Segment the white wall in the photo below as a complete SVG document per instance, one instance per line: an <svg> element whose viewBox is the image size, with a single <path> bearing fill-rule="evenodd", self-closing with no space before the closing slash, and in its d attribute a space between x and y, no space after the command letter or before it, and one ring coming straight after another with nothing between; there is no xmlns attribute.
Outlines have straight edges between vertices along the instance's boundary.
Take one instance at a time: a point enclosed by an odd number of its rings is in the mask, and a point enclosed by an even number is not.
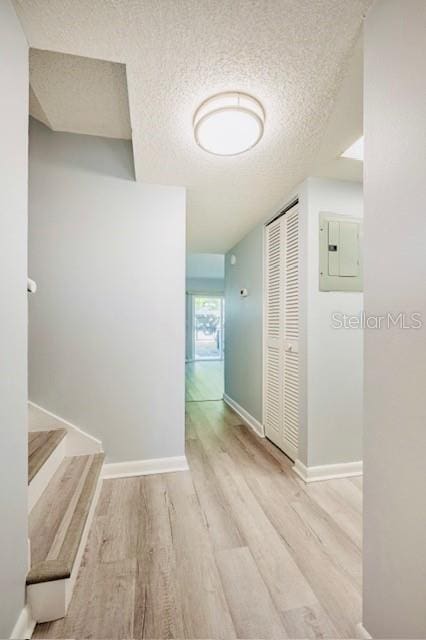
<svg viewBox="0 0 426 640"><path fill-rule="evenodd" d="M365 305L367 314L405 313L418 312L426 322L426 51L426 3L422 0L378 0L367 17L365 31ZM366 331L365 348L364 513L364 585L363 614L364 626L374 638L426 638L426 632L426 329L421 330L387 329Z"/></svg>
<svg viewBox="0 0 426 640"><path fill-rule="evenodd" d="M224 254L198 253L188 253L186 260L186 278L220 279L223 280L224 276Z"/></svg>
<svg viewBox="0 0 426 640"><path fill-rule="evenodd" d="M363 294L358 292L319 292L319 214L324 211L337 214L363 218L363 189L361 183L310 177L300 189L303 194L300 208L302 237L307 238L305 261L306 274L302 269L301 286L301 296L307 311L307 323L304 327L306 346L302 346L302 366L305 357L305 387L307 404L302 409L303 423L299 456L304 464L311 466L358 461L362 459L363 364L363 330L336 329L332 327L332 313L338 312L350 315L360 314L363 308Z"/></svg>
<svg viewBox="0 0 426 640"><path fill-rule="evenodd" d="M188 278L187 276L186 281L186 291L191 294L204 294L217 295L215 294L223 295L224 291L224 278L218 278L194 277Z"/></svg>
<svg viewBox="0 0 426 640"><path fill-rule="evenodd" d="M9 637L25 602L25 580L27 569L27 321L27 298L26 289L27 267L27 183L28 105L28 46L10 1L4 0L0 4L0 224L0 297L1 301L0 324L0 422L1 426L0 467L0 638Z"/></svg>
<svg viewBox="0 0 426 640"><path fill-rule="evenodd" d="M184 385L185 193L184 188L153 186L133 182L131 170L131 145L122 141L106 141L95 137L53 133L34 120L30 133L30 160L29 261L31 275L40 286L30 305L29 383L31 400L77 425L102 440L109 462L183 455L184 451Z"/></svg>
<svg viewBox="0 0 426 640"><path fill-rule="evenodd" d="M239 242L226 256L225 263L225 393L244 408L258 421L262 422L262 393L263 359L262 347L263 301L263 226L259 225ZM248 288L248 296L243 298L240 295L240 288ZM230 261L231 255L235 255L236 262L233 266Z"/></svg>

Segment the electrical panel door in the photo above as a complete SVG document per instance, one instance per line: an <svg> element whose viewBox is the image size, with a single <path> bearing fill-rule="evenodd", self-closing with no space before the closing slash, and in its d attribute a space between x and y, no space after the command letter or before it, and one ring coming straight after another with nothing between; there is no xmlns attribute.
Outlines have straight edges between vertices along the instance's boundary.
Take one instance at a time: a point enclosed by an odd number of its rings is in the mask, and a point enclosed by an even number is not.
<svg viewBox="0 0 426 640"><path fill-rule="evenodd" d="M320 213L319 253L320 257L319 272L320 270L319 285L321 291L362 291L361 237L362 221L359 219L327 213Z"/></svg>

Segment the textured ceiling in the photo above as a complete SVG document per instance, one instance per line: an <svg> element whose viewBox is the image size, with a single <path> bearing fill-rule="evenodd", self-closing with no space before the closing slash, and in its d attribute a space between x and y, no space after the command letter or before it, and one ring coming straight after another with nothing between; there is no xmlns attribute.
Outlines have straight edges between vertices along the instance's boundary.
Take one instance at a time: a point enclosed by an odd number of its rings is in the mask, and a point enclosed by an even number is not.
<svg viewBox="0 0 426 640"><path fill-rule="evenodd" d="M362 40L360 39L353 51L350 59L341 85L336 97L331 115L322 136L322 141L309 174L318 176L360 181L363 179L363 163L356 160L341 157L341 153L345 150L357 139L363 134L363 55Z"/></svg>
<svg viewBox="0 0 426 640"><path fill-rule="evenodd" d="M55 130L76 133L84 133L115 138L130 139L131 135L127 90L125 65L96 59L35 49L30 49L30 82L31 86L30 105L30 114Z"/></svg>
<svg viewBox="0 0 426 640"><path fill-rule="evenodd" d="M14 0L31 47L126 64L126 70L136 175L138 180L154 183L185 185L188 189L188 244L192 251L219 252L227 250L251 228L281 204L291 189L314 168L318 154L323 153L326 161L332 159L336 143L324 145L324 135L334 111L341 86L349 67L351 53L360 31L362 20L373 0ZM215 157L202 151L193 141L192 116L200 101L224 89L250 92L261 101L266 111L265 134L259 145L246 154L231 158ZM341 130L342 138L357 138L359 125L353 113ZM36 95L49 122L51 110Z"/></svg>

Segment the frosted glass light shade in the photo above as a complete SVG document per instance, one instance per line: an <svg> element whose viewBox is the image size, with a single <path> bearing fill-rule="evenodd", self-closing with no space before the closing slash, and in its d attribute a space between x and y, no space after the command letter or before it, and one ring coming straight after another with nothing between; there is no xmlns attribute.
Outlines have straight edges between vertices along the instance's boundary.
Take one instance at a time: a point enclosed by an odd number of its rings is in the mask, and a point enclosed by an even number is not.
<svg viewBox="0 0 426 640"><path fill-rule="evenodd" d="M255 146L263 136L265 116L263 108L259 101L246 94L235 92L229 92L216 95L203 102L195 113L193 122L194 134L197 144L207 152L217 155L229 156L241 154Z"/></svg>

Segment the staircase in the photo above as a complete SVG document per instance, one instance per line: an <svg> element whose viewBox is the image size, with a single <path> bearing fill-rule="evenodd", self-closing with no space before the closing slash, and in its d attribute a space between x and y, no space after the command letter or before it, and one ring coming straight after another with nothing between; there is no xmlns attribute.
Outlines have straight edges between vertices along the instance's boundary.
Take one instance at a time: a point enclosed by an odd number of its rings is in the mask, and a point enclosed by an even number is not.
<svg viewBox="0 0 426 640"><path fill-rule="evenodd" d="M101 472L105 454L88 451L87 455L66 455L75 449L74 445L70 445L67 452L67 443L70 436L66 429L56 428L51 430L29 432L28 451L28 486L30 554L31 561L27 579L27 599L34 619L38 622L45 622L64 617L69 604L87 539L101 485Z"/></svg>

